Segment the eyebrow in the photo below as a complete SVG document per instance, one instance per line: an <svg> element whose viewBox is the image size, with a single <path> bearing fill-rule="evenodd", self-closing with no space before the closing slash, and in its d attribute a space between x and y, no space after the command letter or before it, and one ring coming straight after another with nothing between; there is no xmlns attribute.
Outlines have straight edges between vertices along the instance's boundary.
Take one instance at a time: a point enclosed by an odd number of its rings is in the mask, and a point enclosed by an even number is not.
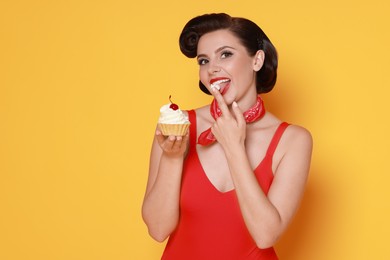
<svg viewBox="0 0 390 260"><path fill-rule="evenodd" d="M221 47L220 47L217 49L216 50L214 53L218 53L218 52L222 51L222 50L227 48L235 50L236 49L230 46L223 46ZM200 54L196 57L198 58L203 57L207 57L207 55L205 54Z"/></svg>

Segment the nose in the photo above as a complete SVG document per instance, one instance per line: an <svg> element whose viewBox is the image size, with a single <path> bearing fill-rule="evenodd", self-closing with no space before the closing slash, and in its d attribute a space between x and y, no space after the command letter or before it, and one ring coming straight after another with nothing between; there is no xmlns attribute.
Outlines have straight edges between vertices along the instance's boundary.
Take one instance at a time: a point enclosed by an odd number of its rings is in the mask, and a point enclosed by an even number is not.
<svg viewBox="0 0 390 260"><path fill-rule="evenodd" d="M210 74L214 74L221 71L221 69L219 65L214 62L215 63L210 63L210 65L208 69L208 70Z"/></svg>

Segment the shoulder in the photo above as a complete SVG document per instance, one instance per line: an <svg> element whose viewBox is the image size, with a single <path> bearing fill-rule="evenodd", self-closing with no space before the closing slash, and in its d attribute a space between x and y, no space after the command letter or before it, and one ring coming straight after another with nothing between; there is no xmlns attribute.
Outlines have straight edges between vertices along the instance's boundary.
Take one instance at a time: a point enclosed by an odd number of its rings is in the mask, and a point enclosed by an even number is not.
<svg viewBox="0 0 390 260"><path fill-rule="evenodd" d="M280 180L280 176L285 176L281 179L287 179L291 178L296 181L298 180L302 181L306 179L309 171L312 154L313 139L311 133L305 128L299 125L289 124L282 135L274 155L274 175L279 177L278 179Z"/></svg>
<svg viewBox="0 0 390 260"><path fill-rule="evenodd" d="M195 108L194 108L183 110L184 113L188 114L188 111L195 111L198 117L199 116L203 116L205 114L209 113L210 105L206 105L201 107Z"/></svg>
<svg viewBox="0 0 390 260"><path fill-rule="evenodd" d="M278 147L276 151L275 157L280 159L280 160L288 155L297 156L310 156L311 154L313 143L313 139L311 134L309 130L302 126L294 124L288 123L288 125L282 134L278 143ZM270 129L270 136L272 135L271 133L275 134L276 129L284 122L272 114L267 112L264 124L265 129Z"/></svg>
<svg viewBox="0 0 390 260"><path fill-rule="evenodd" d="M196 117L197 127L199 131L202 131L208 128L214 121L214 120L210 114L210 105L207 105L200 107L183 111L188 117L188 111L194 111L196 115Z"/></svg>
<svg viewBox="0 0 390 260"><path fill-rule="evenodd" d="M211 123L213 120L212 116L210 114L210 105L206 105L195 109L192 109L195 111L198 123L199 122L204 122Z"/></svg>
<svg viewBox="0 0 390 260"><path fill-rule="evenodd" d="M297 145L297 144L304 145L312 146L313 140L312 136L309 130L303 127L298 125L290 124L285 131L284 136L285 134L285 138L289 143Z"/></svg>
<svg viewBox="0 0 390 260"><path fill-rule="evenodd" d="M199 107L195 109L194 109L197 114L197 115L202 116L206 116L210 115L210 105L204 105L206 106Z"/></svg>
<svg viewBox="0 0 390 260"><path fill-rule="evenodd" d="M283 156L283 157L289 155L295 158L300 157L311 157L312 150L313 144L313 139L310 131L303 127L298 125L290 124L286 129L281 139L280 144Z"/></svg>

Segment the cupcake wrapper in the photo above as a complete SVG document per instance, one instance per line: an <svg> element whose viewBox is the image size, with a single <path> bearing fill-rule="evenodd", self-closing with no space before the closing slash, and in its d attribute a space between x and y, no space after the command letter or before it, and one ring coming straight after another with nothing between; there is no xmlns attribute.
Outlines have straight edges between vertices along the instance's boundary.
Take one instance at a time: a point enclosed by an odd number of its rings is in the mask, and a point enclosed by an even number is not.
<svg viewBox="0 0 390 260"><path fill-rule="evenodd" d="M164 136L174 135L175 136L184 136L187 132L188 128L190 124L160 124L159 122L158 126Z"/></svg>

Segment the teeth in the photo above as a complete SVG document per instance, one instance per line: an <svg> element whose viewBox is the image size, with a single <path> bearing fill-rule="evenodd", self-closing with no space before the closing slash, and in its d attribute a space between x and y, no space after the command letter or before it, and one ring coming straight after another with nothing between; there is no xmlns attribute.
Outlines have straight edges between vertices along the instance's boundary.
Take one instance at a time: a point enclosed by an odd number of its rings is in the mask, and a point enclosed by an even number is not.
<svg viewBox="0 0 390 260"><path fill-rule="evenodd" d="M217 88L215 89L220 90L220 88L219 84L226 82L230 81L228 80L230 79L221 79L223 80L219 80L211 84L211 88Z"/></svg>
<svg viewBox="0 0 390 260"><path fill-rule="evenodd" d="M218 85L222 83L227 82L230 80L228 79L222 79L220 80L219 80L213 83L214 85Z"/></svg>

